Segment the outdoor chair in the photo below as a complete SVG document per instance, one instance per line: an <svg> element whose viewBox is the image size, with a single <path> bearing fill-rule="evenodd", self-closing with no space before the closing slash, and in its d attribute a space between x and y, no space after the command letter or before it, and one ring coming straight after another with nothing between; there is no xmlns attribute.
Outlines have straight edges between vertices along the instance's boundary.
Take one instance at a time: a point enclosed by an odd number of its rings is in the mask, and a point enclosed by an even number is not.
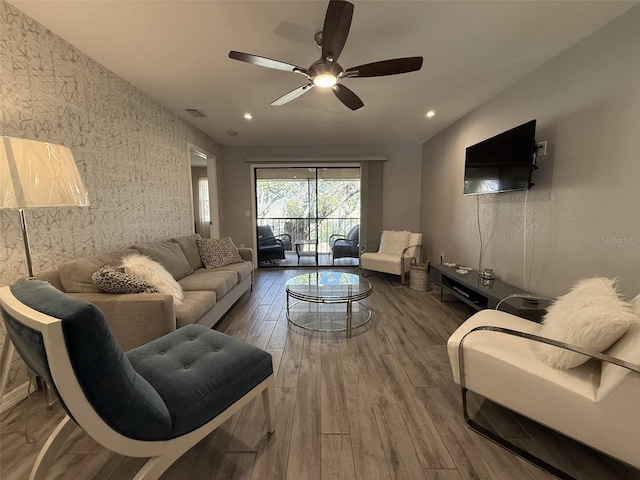
<svg viewBox="0 0 640 480"><path fill-rule="evenodd" d="M69 296L47 283L33 279L0 288L1 312L12 342L26 364L51 387L67 414L48 439L38 456L30 476L32 480L43 479L57 452L76 425L107 449L125 456L150 457L133 480L156 479L180 457L254 398L261 395L264 404L267 432L274 432L275 394L271 354L202 325L188 325L124 354L114 339L104 317L95 305Z"/></svg>
<svg viewBox="0 0 640 480"><path fill-rule="evenodd" d="M369 246L376 242L372 242L362 245L362 251L360 255L360 266L361 270L366 270L387 273L400 276L402 285L407 282L406 275L410 268L411 262L420 263L422 242L422 234L405 231L390 231L386 230L382 232L377 253L367 251Z"/></svg>
<svg viewBox="0 0 640 480"><path fill-rule="evenodd" d="M339 234L332 234L329 239L329 243L332 254L332 264L334 264L335 259L342 258L359 258L359 224L350 229L346 236Z"/></svg>
<svg viewBox="0 0 640 480"><path fill-rule="evenodd" d="M287 249L283 240L273 235L273 231L269 225L262 225L257 227L258 243L258 263L269 262L275 262L285 259L285 252ZM291 238L288 234L284 234L288 237L288 250L291 250Z"/></svg>

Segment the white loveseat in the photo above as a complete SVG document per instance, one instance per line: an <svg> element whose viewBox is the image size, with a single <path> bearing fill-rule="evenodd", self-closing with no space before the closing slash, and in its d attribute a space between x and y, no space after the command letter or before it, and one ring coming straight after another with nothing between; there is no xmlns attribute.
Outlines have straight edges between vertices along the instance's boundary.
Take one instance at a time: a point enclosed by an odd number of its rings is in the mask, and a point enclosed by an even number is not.
<svg viewBox="0 0 640 480"><path fill-rule="evenodd" d="M640 417L638 410L640 399L640 323L634 323L623 337L602 354L590 350L591 360L575 368L564 370L553 369L532 355L531 343L538 341L558 346L560 343L537 337L542 325L500 311L484 310L472 316L458 328L448 340L448 352L454 379L462 388L465 418L469 421L466 410L466 389L472 391L565 435L640 469ZM586 349L569 346L569 350L586 354ZM609 362L618 362L622 367Z"/></svg>

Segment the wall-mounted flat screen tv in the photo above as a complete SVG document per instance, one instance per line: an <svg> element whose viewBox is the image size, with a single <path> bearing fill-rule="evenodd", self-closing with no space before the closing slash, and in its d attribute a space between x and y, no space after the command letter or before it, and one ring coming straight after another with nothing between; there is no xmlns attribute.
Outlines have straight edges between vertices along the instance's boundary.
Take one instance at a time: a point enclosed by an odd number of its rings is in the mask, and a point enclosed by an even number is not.
<svg viewBox="0 0 640 480"><path fill-rule="evenodd" d="M535 168L535 158L536 146L535 135L536 119L466 148L464 183L464 195L470 195L494 193L528 189L532 186L531 179L532 172Z"/></svg>

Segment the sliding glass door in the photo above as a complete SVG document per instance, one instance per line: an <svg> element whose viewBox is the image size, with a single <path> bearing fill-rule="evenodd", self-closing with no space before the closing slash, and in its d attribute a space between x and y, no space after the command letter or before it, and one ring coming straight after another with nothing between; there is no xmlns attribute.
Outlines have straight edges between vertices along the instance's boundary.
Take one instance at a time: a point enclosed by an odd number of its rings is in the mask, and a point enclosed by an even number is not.
<svg viewBox="0 0 640 480"><path fill-rule="evenodd" d="M350 229L360 221L360 167L311 167L255 168L257 225L270 225L275 237L285 234L291 236L292 246L297 241L317 241L317 248L320 255L330 253L329 239L332 234L346 235Z"/></svg>

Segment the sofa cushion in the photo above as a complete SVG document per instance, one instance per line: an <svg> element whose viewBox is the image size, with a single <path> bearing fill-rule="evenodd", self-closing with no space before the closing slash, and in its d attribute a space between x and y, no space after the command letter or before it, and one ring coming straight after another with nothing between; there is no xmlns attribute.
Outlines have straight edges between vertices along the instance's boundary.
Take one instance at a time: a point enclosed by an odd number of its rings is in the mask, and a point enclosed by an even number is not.
<svg viewBox="0 0 640 480"><path fill-rule="evenodd" d="M210 269L236 263L242 262L243 260L230 237L226 237L220 240L214 239L201 239L197 240L197 244L201 259L206 268Z"/></svg>
<svg viewBox="0 0 640 480"><path fill-rule="evenodd" d="M190 325L141 347L126 353L136 371L154 387L166 403L172 422L171 436L175 437L192 431L215 417L273 373L271 354L226 335L198 325Z"/></svg>
<svg viewBox="0 0 640 480"><path fill-rule="evenodd" d="M213 269L208 270L214 272L219 272L223 271L230 272L234 272L237 276L238 283L245 279L252 272L253 268L252 262L246 261L236 263Z"/></svg>
<svg viewBox="0 0 640 480"><path fill-rule="evenodd" d="M238 283L236 272L222 271L212 271L205 269L201 269L178 281L184 291L215 291L217 299L221 298L232 288Z"/></svg>
<svg viewBox="0 0 640 480"><path fill-rule="evenodd" d="M136 253L123 258L122 262L125 272L142 278L154 286L161 293L173 296L175 305L181 304L183 300L183 294L182 289L178 283L164 267L159 263L145 256Z"/></svg>
<svg viewBox="0 0 640 480"><path fill-rule="evenodd" d="M136 245L132 247L143 255L148 257L162 265L173 277L174 279L178 280L192 273L193 271L182 249L178 244L171 241L167 241L146 245Z"/></svg>
<svg viewBox="0 0 640 480"><path fill-rule="evenodd" d="M101 290L108 293L120 294L141 293L159 293L158 289L144 279L118 270L111 265L105 265L93 274L92 278L96 286Z"/></svg>
<svg viewBox="0 0 640 480"><path fill-rule="evenodd" d="M195 323L211 309L216 303L216 294L212 291L185 291L182 305L175 305L176 326L179 328L183 326Z"/></svg>
<svg viewBox="0 0 640 480"><path fill-rule="evenodd" d="M94 283L91 276L105 264L120 265L122 258L125 256L137 253L137 251L132 249L118 250L120 251L111 252L89 257L80 258L68 261L59 266L60 279L65 291L69 293L100 293L101 291Z"/></svg>
<svg viewBox="0 0 640 480"><path fill-rule="evenodd" d="M179 245L188 261L193 271L197 270L204 267L200 255L197 245L197 240L203 238L198 234L194 234L186 236L179 237L169 240Z"/></svg>

